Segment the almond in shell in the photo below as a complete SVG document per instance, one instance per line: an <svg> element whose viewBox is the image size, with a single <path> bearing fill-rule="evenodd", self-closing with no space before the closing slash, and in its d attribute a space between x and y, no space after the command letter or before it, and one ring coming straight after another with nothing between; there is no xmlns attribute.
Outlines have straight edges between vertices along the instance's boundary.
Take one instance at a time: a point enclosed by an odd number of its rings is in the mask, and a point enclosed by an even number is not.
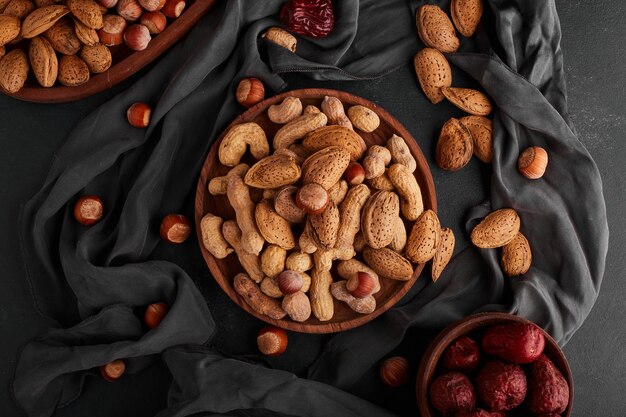
<svg viewBox="0 0 626 417"><path fill-rule="evenodd" d="M77 53L83 45L79 38L75 35L74 25L71 20L65 19L61 19L50 28L44 32L44 36L55 50L65 55L73 55Z"/></svg>
<svg viewBox="0 0 626 417"><path fill-rule="evenodd" d="M12 0L0 0L0 14L4 12L5 9L11 1Z"/></svg>
<svg viewBox="0 0 626 417"><path fill-rule="evenodd" d="M491 120L481 116L466 116L460 119L460 122L470 131L473 143L473 152L480 160L486 163L490 163L492 161L493 153L493 124Z"/></svg>
<svg viewBox="0 0 626 417"><path fill-rule="evenodd" d="M69 86L76 86L84 84L89 80L90 76L89 70L86 63L80 58L75 55L62 55L59 61L59 67L58 80L62 85Z"/></svg>
<svg viewBox="0 0 626 417"><path fill-rule="evenodd" d="M321 185L324 189L328 190L340 180L350 161L350 154L343 146L330 146L315 153L306 159L302 166L302 179L304 184L315 183Z"/></svg>
<svg viewBox="0 0 626 417"><path fill-rule="evenodd" d="M417 12L416 17L416 22L419 36L425 45L437 49L442 52L447 53L455 52L459 47L459 41L455 33L454 26L444 11L437 5L428 4L420 7Z"/></svg>
<svg viewBox="0 0 626 417"><path fill-rule="evenodd" d="M442 87L441 90L442 94L453 104L460 109L473 115L480 116L486 116L492 112L492 105L488 97L480 91L472 89L466 88Z"/></svg>
<svg viewBox="0 0 626 417"><path fill-rule="evenodd" d="M6 50L3 44L2 46L1 44L0 49L0 59L2 59L6 53Z"/></svg>
<svg viewBox="0 0 626 417"><path fill-rule="evenodd" d="M368 199L363 208L361 219L361 229L367 245L375 249L382 248L390 244L393 239L397 219L399 215L399 198L394 192L388 191L377 191Z"/></svg>
<svg viewBox="0 0 626 417"><path fill-rule="evenodd" d="M340 146L344 147L350 152L351 160L354 161L360 160L367 148L366 143L360 135L349 128L337 125L329 125L317 129L307 134L302 143L305 148L311 152L315 152L330 146Z"/></svg>
<svg viewBox="0 0 626 417"><path fill-rule="evenodd" d="M10 15L0 14L0 47L8 43L17 38L20 34L20 30L21 26L20 19L14 16Z"/></svg>
<svg viewBox="0 0 626 417"><path fill-rule="evenodd" d="M414 67L421 87L428 99L434 104L436 104L444 100L444 96L439 89L442 87L450 87L452 81L451 68L445 56L439 51L433 48L424 48L415 55L414 62Z"/></svg>
<svg viewBox="0 0 626 417"><path fill-rule="evenodd" d="M509 277L513 277L525 274L530 268L532 261L532 252L528 241L524 235L520 231L513 239L513 240L502 247L502 258L501 262L503 270Z"/></svg>
<svg viewBox="0 0 626 417"><path fill-rule="evenodd" d="M22 88L28 76L29 66L28 59L25 52L19 49L16 49L6 54L0 61L0 87L10 93L16 93Z"/></svg>
<svg viewBox="0 0 626 417"><path fill-rule="evenodd" d="M247 172L244 178L244 182L248 185L256 188L265 189L272 189L295 183L300 178L301 174L300 168L293 158L283 154L275 154L266 157L260 160L251 167Z"/></svg>
<svg viewBox="0 0 626 417"><path fill-rule="evenodd" d="M433 282L436 282L449 262L453 254L455 245L455 237L452 230L449 228L442 228L440 234L440 238L438 246L432 261L431 272L431 277Z"/></svg>
<svg viewBox="0 0 626 417"><path fill-rule="evenodd" d="M50 5L52 6L47 6L36 9L27 16L22 23L21 34L22 38L32 38L44 32L50 28L64 16L68 14L70 11L68 7L64 5Z"/></svg>
<svg viewBox="0 0 626 417"><path fill-rule="evenodd" d="M58 62L56 54L50 43L45 39L41 37L36 37L31 40L29 47L29 56L32 69L35 76L40 85L44 87L52 87L57 79L58 71Z"/></svg>
<svg viewBox="0 0 626 417"><path fill-rule="evenodd" d="M290 227L289 222L280 216L274 209L268 200L263 200L257 204L255 211L255 217L258 229L267 242L277 245L286 250L294 249L295 245L295 239Z"/></svg>
<svg viewBox="0 0 626 417"><path fill-rule="evenodd" d="M436 161L438 166L445 170L452 171L456 171L464 167L470 161L473 151L473 145L472 136L469 130L457 119L451 118L443 125L436 147Z"/></svg>
<svg viewBox="0 0 626 417"><path fill-rule="evenodd" d="M29 14L35 9L35 5L29 0L12 0L10 2L2 13L15 16L21 19L25 18Z"/></svg>
<svg viewBox="0 0 626 417"><path fill-rule="evenodd" d="M404 281L411 279L414 271L410 262L400 254L388 248L374 249L370 247L366 247L364 250L363 255L366 262L378 275L390 279Z"/></svg>
<svg viewBox="0 0 626 417"><path fill-rule="evenodd" d="M471 240L473 244L480 248L494 248L501 247L511 242L518 234L520 227L520 218L517 212L510 208L505 208L494 211L482 220L479 224L475 226L471 233Z"/></svg>
<svg viewBox="0 0 626 417"><path fill-rule="evenodd" d="M457 29L464 37L470 37L474 34L483 14L483 0L452 0L450 8L452 20Z"/></svg>
<svg viewBox="0 0 626 417"><path fill-rule="evenodd" d="M112 64L112 56L108 47L100 43L98 43L92 46L84 45L80 53L80 56L86 63L91 73L98 74L96 73L101 73L109 69Z"/></svg>
<svg viewBox="0 0 626 417"><path fill-rule="evenodd" d="M413 226L405 248L405 256L413 262L421 264L430 260L434 257L441 238L441 227L437 215L430 209L423 212L416 221Z"/></svg>
<svg viewBox="0 0 626 417"><path fill-rule="evenodd" d="M88 46L93 46L99 43L99 37L97 31L85 25L79 20L76 18L74 19L75 29L75 33L78 39L84 44Z"/></svg>
<svg viewBox="0 0 626 417"><path fill-rule="evenodd" d="M340 224L340 215L337 207L332 201L321 214L309 215L309 220L308 222L310 226L309 231L311 237L315 242L316 246L320 249L325 250L331 250L335 245L337 240L337 236Z"/></svg>
<svg viewBox="0 0 626 417"><path fill-rule="evenodd" d="M99 29L103 27L103 15L98 4L92 0L68 0L67 4L73 16L74 16L86 26L93 29Z"/></svg>

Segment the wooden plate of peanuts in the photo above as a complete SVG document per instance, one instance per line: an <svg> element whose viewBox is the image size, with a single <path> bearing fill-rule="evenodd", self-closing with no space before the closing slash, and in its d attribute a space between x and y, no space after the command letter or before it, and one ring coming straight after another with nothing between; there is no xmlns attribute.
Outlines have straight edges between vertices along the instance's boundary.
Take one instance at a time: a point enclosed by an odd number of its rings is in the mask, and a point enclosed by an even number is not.
<svg viewBox="0 0 626 417"><path fill-rule="evenodd" d="M446 241L437 217L435 188L427 161L412 136L395 118L372 102L345 92L326 89L303 89L283 93L258 103L235 119L214 143L203 166L197 188L195 207L196 228L202 253L214 278L231 299L249 313L266 322L290 330L309 333L327 333L347 330L368 322L392 307L413 285L429 259L433 259L432 277L436 280L452 255L453 242Z"/></svg>
<svg viewBox="0 0 626 417"><path fill-rule="evenodd" d="M0 91L21 100L50 103L75 101L106 90L130 77L157 58L188 32L213 5L214 0L0 0L0 27L4 24L7 28L0 37Z"/></svg>

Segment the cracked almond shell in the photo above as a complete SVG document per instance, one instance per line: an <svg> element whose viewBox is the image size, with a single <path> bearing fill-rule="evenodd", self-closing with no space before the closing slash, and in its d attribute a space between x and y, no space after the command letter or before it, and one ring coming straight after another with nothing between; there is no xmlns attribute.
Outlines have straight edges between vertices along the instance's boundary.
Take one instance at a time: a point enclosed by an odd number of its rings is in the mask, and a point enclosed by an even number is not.
<svg viewBox="0 0 626 417"><path fill-rule="evenodd" d="M459 40L456 35L453 25L446 13L437 5L428 4L422 6L417 10L416 17L416 22L419 36L425 45L437 49L442 52L447 53L455 52L459 47Z"/></svg>
<svg viewBox="0 0 626 417"><path fill-rule="evenodd" d="M525 274L530 268L532 261L532 252L528 240L520 231L513 239L511 242L503 246L501 264L506 275L513 277Z"/></svg>
<svg viewBox="0 0 626 417"><path fill-rule="evenodd" d="M516 211L510 208L505 208L494 211L482 220L479 224L475 226L471 233L471 240L474 245L480 248L494 248L501 247L509 243L515 238L519 231L520 227L520 218Z"/></svg>
<svg viewBox="0 0 626 417"><path fill-rule="evenodd" d="M423 212L414 223L412 229L405 247L405 256L411 261L420 264L424 263L430 260L434 257L440 242L441 234L441 227L437 215L430 209Z"/></svg>
<svg viewBox="0 0 626 417"><path fill-rule="evenodd" d="M465 116L459 120L470 131L473 144L473 153L482 161L489 164L492 160L493 154L493 124L491 120L482 116Z"/></svg>
<svg viewBox="0 0 626 417"><path fill-rule="evenodd" d="M470 161L473 151L473 145L472 136L469 130L457 119L451 118L443 125L436 147L436 161L438 166L445 170L452 171L456 171L464 167Z"/></svg>
<svg viewBox="0 0 626 417"><path fill-rule="evenodd" d="M266 157L255 163L247 172L244 178L244 182L249 186L262 189L273 189L292 184L296 182L301 177L301 172L300 168L293 158L282 154L275 154Z"/></svg>
<svg viewBox="0 0 626 417"><path fill-rule="evenodd" d="M440 234L440 240L435 254L432 260L431 271L431 277L433 282L436 282L449 262L453 254L455 245L455 237L452 230L449 228L442 228Z"/></svg>
<svg viewBox="0 0 626 417"><path fill-rule="evenodd" d="M466 88L442 87L441 90L442 94L454 105L465 112L478 116L486 116L492 112L492 105L488 97L483 93L477 90Z"/></svg>
<svg viewBox="0 0 626 417"><path fill-rule="evenodd" d="M450 87L452 80L451 68L444 55L436 49L432 48L424 48L415 55L414 62L414 66L419 83L427 98L434 104L436 104L444 100L444 96L440 89L442 87Z"/></svg>

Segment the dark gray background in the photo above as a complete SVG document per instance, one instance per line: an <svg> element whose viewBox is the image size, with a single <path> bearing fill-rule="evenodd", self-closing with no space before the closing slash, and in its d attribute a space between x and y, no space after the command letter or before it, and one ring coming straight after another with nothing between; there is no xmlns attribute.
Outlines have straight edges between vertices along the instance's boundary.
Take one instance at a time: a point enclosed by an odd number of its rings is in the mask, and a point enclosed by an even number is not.
<svg viewBox="0 0 626 417"><path fill-rule="evenodd" d="M563 31L562 43L568 87L570 113L581 139L597 162L603 178L611 236L605 276L599 298L589 317L565 349L574 373L575 387L574 416L626 416L626 351L622 344L626 342L625 311L623 300L626 295L625 270L626 222L623 214L626 205L626 56L624 52L626 5L621 0L595 1L556 0ZM33 309L19 254L17 231L17 220L20 204L36 191L44 178L53 153L78 120L133 81L129 81L114 89L78 103L51 105L22 103L0 95L0 270L0 416L21 415L10 396L9 388L18 349L47 325ZM437 132L432 126L440 126L456 110L443 106L441 112L421 112L428 105L419 90L408 59L407 66L384 78L373 82L327 83L314 82L297 76L287 76L291 88L321 86L345 90L375 101L396 116L414 135L433 166L432 149ZM151 416L164 407L169 379L168 372L158 362L138 375L128 376L113 384L88 376L86 393L74 403L56 414L60 416ZM466 209L484 199L489 169L474 159L461 173L449 175L433 168L443 224L451 225L459 236ZM190 274L195 277L220 325L217 343L243 354L254 352L254 332L259 323L249 318L238 324L237 338L242 335L248 339L245 350L226 335L236 326L226 319L235 311L232 304L208 278L206 268L200 264ZM291 335L290 345L314 355L307 336ZM194 241L186 244L178 250L196 250ZM462 236L457 251L467 243L467 237ZM176 252L169 252L171 259L176 260ZM287 366L299 372L298 365Z"/></svg>

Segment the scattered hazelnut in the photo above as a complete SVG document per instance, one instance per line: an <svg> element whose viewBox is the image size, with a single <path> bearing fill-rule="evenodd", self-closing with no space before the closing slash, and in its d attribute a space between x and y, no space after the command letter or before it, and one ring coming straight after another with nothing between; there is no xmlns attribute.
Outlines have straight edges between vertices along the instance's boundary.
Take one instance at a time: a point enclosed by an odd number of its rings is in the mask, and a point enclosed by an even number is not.
<svg viewBox="0 0 626 417"><path fill-rule="evenodd" d="M321 185L314 183L303 185L298 191L296 195L296 205L308 213L313 215L322 213L330 202L330 198L328 193Z"/></svg>
<svg viewBox="0 0 626 417"><path fill-rule="evenodd" d="M266 326L260 330L257 336L257 344L260 352L267 356L278 356L284 353L287 347L288 341L286 332L282 329L274 326Z"/></svg>
<svg viewBox="0 0 626 417"><path fill-rule="evenodd" d="M149 105L141 102L138 102L133 104L128 108L127 113L127 119L131 126L138 128L144 128L148 126L150 121L151 115L151 109Z"/></svg>
<svg viewBox="0 0 626 417"><path fill-rule="evenodd" d="M124 374L125 370L125 364L123 360L118 359L101 366L100 369L101 374L104 379L109 382L113 382L118 379Z"/></svg>
<svg viewBox="0 0 626 417"><path fill-rule="evenodd" d="M165 28L167 24L167 20L164 14L159 11L150 11L142 14L141 18L140 23L148 28L150 34L153 35L161 33Z"/></svg>
<svg viewBox="0 0 626 417"><path fill-rule="evenodd" d="M167 314L169 310L168 304L164 302L157 302L149 305L146 310L144 316L144 322L147 327L151 329L156 328Z"/></svg>
<svg viewBox="0 0 626 417"><path fill-rule="evenodd" d="M386 359L381 365L379 374L382 382L391 387L398 387L407 383L409 376L409 363L407 359L401 356L396 356Z"/></svg>
<svg viewBox="0 0 626 417"><path fill-rule="evenodd" d="M127 28L124 34L124 40L127 46L131 49L137 51L141 51L147 48L148 45L151 40L151 36L148 28L141 24L134 24Z"/></svg>
<svg viewBox="0 0 626 417"><path fill-rule="evenodd" d="M103 18L103 27L97 31L100 42L108 46L113 46L123 44L123 36L127 26L127 22L123 17L116 15L105 15Z"/></svg>
<svg viewBox="0 0 626 417"><path fill-rule="evenodd" d="M264 87L261 81L255 78L243 78L239 83L236 92L236 98L239 104L245 107L251 107L264 99L265 93Z"/></svg>
<svg viewBox="0 0 626 417"><path fill-rule="evenodd" d="M357 162L351 162L347 168L344 174L346 181L351 185L356 185L360 184L364 181L365 177L365 171L363 167Z"/></svg>
<svg viewBox="0 0 626 417"><path fill-rule="evenodd" d="M360 271L354 274L353 274L346 284L346 288L351 295L357 298L363 298L368 296L372 294L376 285L376 281L374 279L369 273Z"/></svg>
<svg viewBox="0 0 626 417"><path fill-rule="evenodd" d="M101 200L99 197L92 195L87 195L79 198L74 207L74 215L76 219L80 224L88 226L95 224L103 217L103 205Z"/></svg>
<svg viewBox="0 0 626 417"><path fill-rule="evenodd" d="M156 11L162 9L166 1L162 0L137 0L140 4L146 11L151 12Z"/></svg>
<svg viewBox="0 0 626 417"><path fill-rule="evenodd" d="M303 285L303 281L302 277L298 272L289 270L285 270L279 274L277 278L277 283L279 288L283 294L291 294L300 291Z"/></svg>
<svg viewBox="0 0 626 417"><path fill-rule="evenodd" d="M187 3L183 0L166 0L165 4L161 10L165 16L172 18L178 18L182 13Z"/></svg>
<svg viewBox="0 0 626 417"><path fill-rule="evenodd" d="M530 179L536 179L540 178L544 175L548 162L548 156L546 150L540 147L535 146L528 148L521 153L518 159L518 168L521 174Z"/></svg>
<svg viewBox="0 0 626 417"><path fill-rule="evenodd" d="M188 219L184 215L178 214L170 214L165 216L160 227L160 235L166 242L177 244L182 243L191 235L191 227Z"/></svg>
<svg viewBox="0 0 626 417"><path fill-rule="evenodd" d="M119 0L116 8L118 15L122 17L129 22L133 22L139 19L144 10L143 9L137 0Z"/></svg>
<svg viewBox="0 0 626 417"><path fill-rule="evenodd" d="M118 2L118 0L96 0L99 5L107 9L112 8L116 6Z"/></svg>

